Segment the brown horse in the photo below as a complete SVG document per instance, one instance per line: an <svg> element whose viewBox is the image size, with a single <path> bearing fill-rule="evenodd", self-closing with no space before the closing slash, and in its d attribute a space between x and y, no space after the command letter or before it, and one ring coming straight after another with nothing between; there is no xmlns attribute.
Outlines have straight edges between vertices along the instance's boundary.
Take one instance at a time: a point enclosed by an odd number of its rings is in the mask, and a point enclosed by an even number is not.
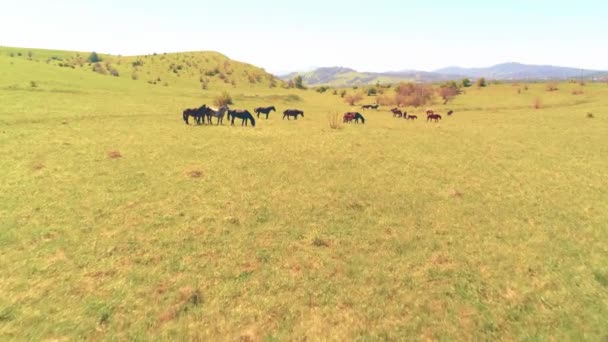
<svg viewBox="0 0 608 342"><path fill-rule="evenodd" d="M455 112L453 110L449 110L447 113L448 116L450 116Z"/></svg>
<svg viewBox="0 0 608 342"><path fill-rule="evenodd" d="M408 115L407 118L409 120L416 120L418 117L415 115Z"/></svg>
<svg viewBox="0 0 608 342"><path fill-rule="evenodd" d="M351 123L355 118L355 112L348 112L343 115L343 122L346 123Z"/></svg>
<svg viewBox="0 0 608 342"><path fill-rule="evenodd" d="M441 115L437 114L429 114L431 115L427 115L427 122L429 121L433 121L437 122L442 119Z"/></svg>
<svg viewBox="0 0 608 342"><path fill-rule="evenodd" d="M435 112L431 109L428 109L427 108L426 113L427 116L435 114L433 113Z"/></svg>
<svg viewBox="0 0 608 342"><path fill-rule="evenodd" d="M304 117L304 112L300 110L294 109L289 109L284 111L283 120L286 116L290 121L289 117L292 116L297 120L299 114L300 115L303 117Z"/></svg>
<svg viewBox="0 0 608 342"><path fill-rule="evenodd" d="M402 118L403 116L403 112L400 110L396 108L394 108L390 111L393 113L393 117L397 117Z"/></svg>

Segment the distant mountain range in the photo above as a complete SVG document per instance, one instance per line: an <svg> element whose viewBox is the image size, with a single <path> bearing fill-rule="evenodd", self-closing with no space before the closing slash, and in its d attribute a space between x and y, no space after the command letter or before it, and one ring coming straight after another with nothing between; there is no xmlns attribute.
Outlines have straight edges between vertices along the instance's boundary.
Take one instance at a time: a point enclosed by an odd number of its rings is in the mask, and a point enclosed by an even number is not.
<svg viewBox="0 0 608 342"><path fill-rule="evenodd" d="M408 70L378 73L368 72L359 72L353 69L342 67L325 67L306 72L296 72L278 77L284 80L292 79L298 75L302 76L304 83L309 86L327 85L332 86L349 86L382 83L393 83L405 81L428 82L440 82L450 80L458 80L464 78L476 79L483 77L498 80L558 80L578 78L582 75L584 79L606 77L608 72L596 70L583 70L574 68L544 65L529 65L517 63L506 63L484 68L447 67L430 72L413 70Z"/></svg>

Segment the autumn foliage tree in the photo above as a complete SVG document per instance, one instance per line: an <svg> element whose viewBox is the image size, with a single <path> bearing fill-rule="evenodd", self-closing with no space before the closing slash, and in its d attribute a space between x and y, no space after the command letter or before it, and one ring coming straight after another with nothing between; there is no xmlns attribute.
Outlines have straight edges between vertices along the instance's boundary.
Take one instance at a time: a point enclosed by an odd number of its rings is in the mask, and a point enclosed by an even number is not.
<svg viewBox="0 0 608 342"><path fill-rule="evenodd" d="M444 105L446 104L455 97L461 93L461 92L458 86L455 82L448 82L442 85L441 85L439 89L438 88L438 93L444 101Z"/></svg>
<svg viewBox="0 0 608 342"><path fill-rule="evenodd" d="M432 86L423 84L403 83L398 85L395 89L396 93L396 103L401 106L409 106L418 107L423 106L431 102L434 96L434 92Z"/></svg>
<svg viewBox="0 0 608 342"><path fill-rule="evenodd" d="M361 101L364 97L362 93L356 92L358 93L347 94L349 95L344 96L345 101L350 105L352 106L356 104L357 102Z"/></svg>

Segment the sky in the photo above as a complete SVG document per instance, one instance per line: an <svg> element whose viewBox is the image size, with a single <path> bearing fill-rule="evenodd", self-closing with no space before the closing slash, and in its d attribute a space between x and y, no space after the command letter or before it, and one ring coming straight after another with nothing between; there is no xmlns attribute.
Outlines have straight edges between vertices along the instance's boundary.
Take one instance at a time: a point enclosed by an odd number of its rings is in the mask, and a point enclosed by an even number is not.
<svg viewBox="0 0 608 342"><path fill-rule="evenodd" d="M86 51L125 55L208 50L218 51L233 59L253 64L276 74L328 66L345 66L361 71L433 70L447 66L484 67L505 62L560 65L587 69L608 70L608 0L503 0L363 0L338 1L322 0L226 0L218 1L198 0L149 1L111 0L96 1L80 0L20 0L3 2L0 14L0 46L6 46Z"/></svg>

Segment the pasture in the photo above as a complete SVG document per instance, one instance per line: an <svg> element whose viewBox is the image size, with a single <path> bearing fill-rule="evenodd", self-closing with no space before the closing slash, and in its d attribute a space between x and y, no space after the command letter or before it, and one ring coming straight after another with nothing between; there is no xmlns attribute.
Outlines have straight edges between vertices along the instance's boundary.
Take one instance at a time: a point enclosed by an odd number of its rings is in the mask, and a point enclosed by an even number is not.
<svg viewBox="0 0 608 342"><path fill-rule="evenodd" d="M433 105L442 114L453 108L455 115L427 124L422 109L405 108L420 118L417 122L394 118L386 105L376 111L347 106L339 95L240 82L211 84L207 90L181 78L162 87L124 76L115 77L2 55L0 63L0 340L147 340L153 338L214 340L375 339L468 340L602 340L608 335L608 85L587 84L579 96L571 93L580 86L563 82L557 91L547 92L544 84L528 84L529 90L509 84L470 89L447 105ZM236 109L275 105L278 111L256 120L256 127L184 125L181 110L209 103L222 90L230 91ZM358 110L367 122L330 129L327 116ZM281 120L286 108L300 108L306 115L296 120ZM541 97L542 109L532 109L534 99Z"/></svg>

